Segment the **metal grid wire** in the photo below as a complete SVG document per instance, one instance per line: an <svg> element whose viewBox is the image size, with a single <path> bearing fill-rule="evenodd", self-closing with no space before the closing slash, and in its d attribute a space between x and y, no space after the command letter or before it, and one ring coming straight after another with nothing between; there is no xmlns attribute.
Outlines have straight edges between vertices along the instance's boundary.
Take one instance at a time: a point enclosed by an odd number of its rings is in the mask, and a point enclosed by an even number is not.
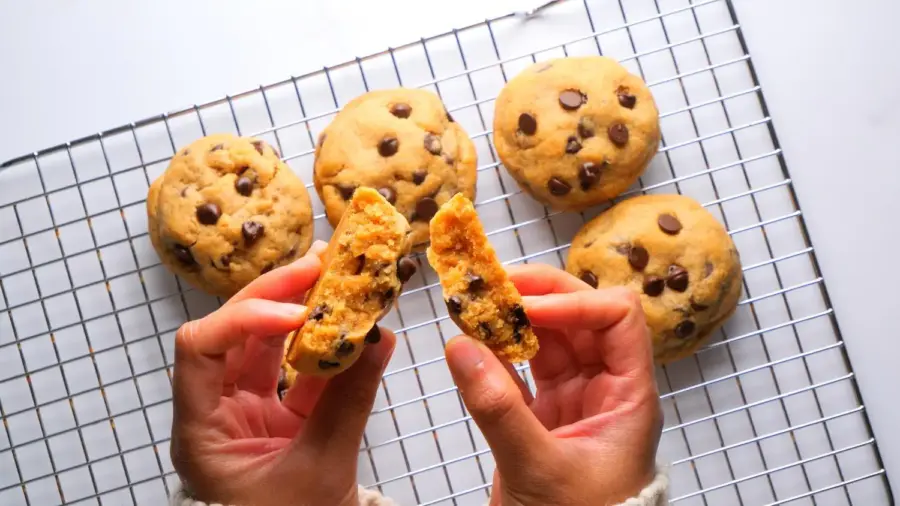
<svg viewBox="0 0 900 506"><path fill-rule="evenodd" d="M734 317L698 355L658 370L666 421L659 458L671 463L672 501L683 504L889 504L891 496L815 259L741 30L727 0L587 0L563 2L529 19L512 14L237 95L124 126L7 162L0 173L0 338L0 504L162 504L176 477L168 457L174 332L182 322L208 313L222 303L183 284L161 266L148 240L144 200L150 182L162 172L178 146L219 130L262 137L280 149L292 169L310 183L314 140L342 104L366 90L400 85L423 87L439 93L456 120L472 134L480 159L476 206L503 261L563 264L569 241L580 225L600 211L581 214L550 212L523 194L500 166L489 141L494 99L506 80L533 61L566 55L603 54L615 57L648 82L661 110L663 142L658 156L630 194L679 192L696 198L726 224L744 260L744 296ZM448 320L434 273L419 256L421 268L384 324L398 333L399 345L384 377L360 453L359 478L405 504L483 504L495 466L485 441L466 413L443 362L442 344L459 330ZM316 236L327 240L331 230L314 195ZM532 384L527 365L520 373Z"/></svg>

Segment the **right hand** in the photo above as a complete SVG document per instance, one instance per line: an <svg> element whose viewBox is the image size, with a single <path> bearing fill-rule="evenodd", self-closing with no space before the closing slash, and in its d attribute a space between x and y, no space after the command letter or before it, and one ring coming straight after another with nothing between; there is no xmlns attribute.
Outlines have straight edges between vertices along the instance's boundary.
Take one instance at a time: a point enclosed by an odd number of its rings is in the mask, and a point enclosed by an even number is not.
<svg viewBox="0 0 900 506"><path fill-rule="evenodd" d="M656 451L662 428L662 417L654 375L651 345L638 295L624 288L595 290L573 276L545 265L527 265L510 269L511 279L523 295L527 312L540 342L540 350L530 365L538 391L534 398L508 364L504 364L482 344L464 335L453 339L446 347L447 362L467 408L485 436L497 464L490 504L507 506L556 505L577 506L617 504L637 495L654 479Z"/></svg>

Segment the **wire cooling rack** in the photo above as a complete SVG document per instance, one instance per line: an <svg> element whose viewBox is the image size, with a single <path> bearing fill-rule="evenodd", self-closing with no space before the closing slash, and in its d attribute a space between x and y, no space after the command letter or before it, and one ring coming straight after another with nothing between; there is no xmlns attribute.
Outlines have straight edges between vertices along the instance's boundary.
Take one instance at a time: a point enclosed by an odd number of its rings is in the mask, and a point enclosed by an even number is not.
<svg viewBox="0 0 900 506"><path fill-rule="evenodd" d="M679 192L697 198L728 227L745 263L744 295L736 314L710 344L693 357L658 370L666 421L659 459L671 463L672 501L683 504L889 504L892 498L825 289L738 20L727 0L591 0L562 2L533 16L509 15L226 98L133 123L7 162L0 172L0 338L0 505L162 504L176 479L169 458L173 340L179 324L210 312L221 302L188 287L161 266L146 234L145 198L149 183L163 171L175 149L203 135L223 131L262 137L280 149L288 163L306 182L311 182L314 140L344 102L372 88L416 85L439 93L458 122L473 136L479 155L477 208L502 259L508 263L541 262L562 267L571 236L593 214L552 213L521 193L498 162L490 142L494 98L507 79L537 59L599 53L615 57L649 83L660 109L663 141L659 154L630 194ZM405 504L483 504L495 465L484 440L465 410L443 361L442 344L458 331L446 314L435 275L420 256L421 269L384 323L401 338L382 384L360 453L359 478ZM314 195L317 238L327 239L332 232Z"/></svg>

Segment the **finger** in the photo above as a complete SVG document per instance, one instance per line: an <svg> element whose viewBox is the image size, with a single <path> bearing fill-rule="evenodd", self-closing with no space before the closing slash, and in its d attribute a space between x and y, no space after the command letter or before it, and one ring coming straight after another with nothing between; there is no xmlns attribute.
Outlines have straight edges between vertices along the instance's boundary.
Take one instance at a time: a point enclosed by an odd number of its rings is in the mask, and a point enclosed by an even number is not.
<svg viewBox="0 0 900 506"><path fill-rule="evenodd" d="M381 339L378 343L367 345L357 361L346 371L330 379L310 415L301 437L294 446L295 453L311 453L325 459L338 459L330 461L336 466L355 462L365 426L372 408L384 369L393 351L396 339L392 332L381 328Z"/></svg>
<svg viewBox="0 0 900 506"><path fill-rule="evenodd" d="M533 326L554 329L580 329L593 331L595 337L599 331L601 338L592 337L587 346L593 346L599 353L606 369L615 375L628 376L636 374L652 376L652 346L638 295L625 287L612 288L525 298L526 311ZM582 342L574 342L573 346L577 355Z"/></svg>
<svg viewBox="0 0 900 506"><path fill-rule="evenodd" d="M483 433L493 452L498 468L503 476L512 479L523 476L523 472L529 467L543 461L551 450L550 435L529 409L525 402L519 389L502 364L484 345L466 336L457 336L447 344L445 351L448 365L468 411Z"/></svg>
<svg viewBox="0 0 900 506"><path fill-rule="evenodd" d="M241 290L227 301L226 305L249 299L262 299L280 301L295 301L300 299L315 283L318 278L322 264L320 254L324 249L325 243L321 241L316 241L304 256L287 265L272 271L258 278Z"/></svg>
<svg viewBox="0 0 900 506"><path fill-rule="evenodd" d="M545 295L555 293L567 293L577 291L591 290L591 287L571 274L557 268L544 264L525 264L521 265L509 266L507 269L510 279L522 295L529 296Z"/></svg>
<svg viewBox="0 0 900 506"><path fill-rule="evenodd" d="M280 372L280 368L284 355L284 342L287 335L283 334L279 338L261 339L252 339L248 341L245 347L238 377L235 385L240 389L262 396L275 395Z"/></svg>
<svg viewBox="0 0 900 506"><path fill-rule="evenodd" d="M299 417L305 420L309 417L322 394L330 379L326 377L298 374L293 384L285 394L281 403L286 407L293 412Z"/></svg>
<svg viewBox="0 0 900 506"><path fill-rule="evenodd" d="M534 398L532 393L525 382L521 374L516 369L514 365L507 361L503 360L501 362L515 383L523 397L524 402L529 406L534 399Z"/></svg>
<svg viewBox="0 0 900 506"><path fill-rule="evenodd" d="M255 299L251 299L225 306L201 319L186 323L176 332L173 395L176 411L185 416L201 416L215 409L222 394L226 365L226 352L244 343L252 336L263 338L281 335L301 325L307 313L306 308L302 306Z"/></svg>

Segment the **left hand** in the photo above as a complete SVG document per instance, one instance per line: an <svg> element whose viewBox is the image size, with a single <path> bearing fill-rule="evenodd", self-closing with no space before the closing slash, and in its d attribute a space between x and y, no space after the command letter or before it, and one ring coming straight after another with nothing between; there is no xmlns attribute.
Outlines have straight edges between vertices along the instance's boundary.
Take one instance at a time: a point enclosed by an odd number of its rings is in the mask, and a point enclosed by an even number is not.
<svg viewBox="0 0 900 506"><path fill-rule="evenodd" d="M396 341L393 333L383 329L380 343L368 345L357 362L347 371L331 379L300 375L281 401L275 392L287 333L303 325L308 309L295 303L316 283L322 264L317 255L324 246L316 244L305 257L258 278L211 315L182 325L176 336L173 394L174 412L171 455L175 468L193 497L207 502L258 506L293 505L319 505L358 506L356 471L359 445L381 378Z"/></svg>

